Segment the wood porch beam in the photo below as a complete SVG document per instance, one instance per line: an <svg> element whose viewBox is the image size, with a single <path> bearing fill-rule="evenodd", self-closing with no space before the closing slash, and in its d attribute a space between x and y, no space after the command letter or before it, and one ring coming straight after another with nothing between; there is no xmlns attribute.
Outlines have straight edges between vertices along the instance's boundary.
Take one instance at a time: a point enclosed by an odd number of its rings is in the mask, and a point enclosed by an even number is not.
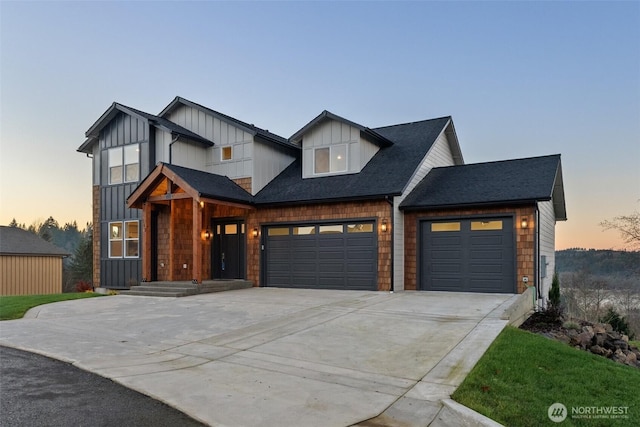
<svg viewBox="0 0 640 427"><path fill-rule="evenodd" d="M216 199L212 198L202 197L197 200L204 202L205 203L206 203L222 205L231 206L249 210L251 210L255 209L255 207L251 205L238 202L234 202Z"/></svg>
<svg viewBox="0 0 640 427"><path fill-rule="evenodd" d="M166 194L158 195L154 196L150 196L145 200L148 202L160 202L169 200L173 200L186 199L192 198L192 196L186 193L168 193Z"/></svg>

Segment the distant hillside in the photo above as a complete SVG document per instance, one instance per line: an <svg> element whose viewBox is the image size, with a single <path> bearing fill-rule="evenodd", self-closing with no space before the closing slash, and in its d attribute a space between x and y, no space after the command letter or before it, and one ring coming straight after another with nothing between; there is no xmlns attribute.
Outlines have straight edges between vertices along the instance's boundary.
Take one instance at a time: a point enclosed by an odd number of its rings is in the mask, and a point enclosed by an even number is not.
<svg viewBox="0 0 640 427"><path fill-rule="evenodd" d="M575 249L571 249L556 251L556 268L559 273L574 272L585 270L593 275L622 276L636 275L640 274L640 251L624 251L585 249Z"/></svg>

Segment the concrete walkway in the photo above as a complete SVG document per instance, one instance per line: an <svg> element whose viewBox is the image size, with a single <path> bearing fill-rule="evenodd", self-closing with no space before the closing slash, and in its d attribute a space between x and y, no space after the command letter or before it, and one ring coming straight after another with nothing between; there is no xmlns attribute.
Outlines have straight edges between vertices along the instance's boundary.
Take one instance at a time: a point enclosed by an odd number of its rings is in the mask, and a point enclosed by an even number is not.
<svg viewBox="0 0 640 427"><path fill-rule="evenodd" d="M66 361L160 400L208 424L216 426L293 426L406 425L410 426L491 425L489 421L447 399L508 322L505 312L520 299L515 295L424 292L394 293L255 288L180 298L115 296L63 302L37 307L21 320L0 322L0 344L23 349Z"/></svg>

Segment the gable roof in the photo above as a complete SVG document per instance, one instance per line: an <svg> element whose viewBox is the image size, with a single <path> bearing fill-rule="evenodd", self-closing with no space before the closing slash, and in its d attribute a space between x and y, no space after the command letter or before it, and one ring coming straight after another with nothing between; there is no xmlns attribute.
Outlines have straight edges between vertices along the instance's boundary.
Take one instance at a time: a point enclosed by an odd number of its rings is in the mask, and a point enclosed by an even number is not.
<svg viewBox="0 0 640 427"><path fill-rule="evenodd" d="M189 106L212 115L223 121L241 129L244 131L269 143L274 143L289 148L299 150L299 147L285 138L261 128L234 118L196 103L181 97L176 96L173 101L162 110L159 115L161 117L166 117L174 111L181 105Z"/></svg>
<svg viewBox="0 0 640 427"><path fill-rule="evenodd" d="M340 122L359 129L361 136L381 147L391 146L394 143L382 135L369 128L368 128L325 110L289 138L290 141L299 146L304 134L305 134L310 130L323 122L331 120Z"/></svg>
<svg viewBox="0 0 640 427"><path fill-rule="evenodd" d="M52 256L65 257L71 254L55 245L46 241L35 234L17 227L0 226L0 254L5 255L15 255Z"/></svg>
<svg viewBox="0 0 640 427"><path fill-rule="evenodd" d="M298 157L294 162L260 191L254 198L255 204L301 203L364 199L401 194L422 160L438 137L447 127L451 120L450 116L428 120L373 129L378 134L394 143L380 149L376 155L364 166L360 173L302 179L302 161Z"/></svg>
<svg viewBox="0 0 640 427"><path fill-rule="evenodd" d="M251 208L252 195L246 191L228 177L165 163L160 162L154 169L138 186L127 199L128 206L134 208L140 208L156 187L164 178L168 178L181 188L186 193L196 201L214 201L237 205L247 208ZM166 196L167 201L171 196Z"/></svg>
<svg viewBox="0 0 640 427"><path fill-rule="evenodd" d="M118 114L123 113L145 121L150 124L158 128L170 133L175 137L181 137L189 141L195 142L204 146L214 146L213 142L189 130L166 119L114 102L86 132L85 135L87 138L83 144L76 150L79 152L90 153L92 145L99 140L100 131L110 123Z"/></svg>
<svg viewBox="0 0 640 427"><path fill-rule="evenodd" d="M400 205L400 209L407 210L434 208L528 203L553 200L557 220L566 220L566 211L562 178L560 154L547 156L433 168L405 199Z"/></svg>

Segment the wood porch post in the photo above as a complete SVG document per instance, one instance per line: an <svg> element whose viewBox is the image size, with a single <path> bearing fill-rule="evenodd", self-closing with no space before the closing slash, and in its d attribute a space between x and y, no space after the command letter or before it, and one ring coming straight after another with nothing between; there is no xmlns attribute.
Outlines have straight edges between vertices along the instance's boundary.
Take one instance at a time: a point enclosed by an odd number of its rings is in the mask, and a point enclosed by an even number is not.
<svg viewBox="0 0 640 427"><path fill-rule="evenodd" d="M192 254L193 258L192 262L193 268L193 277L198 283L202 283L202 243L201 239L202 221L202 214L199 202L194 198L192 201L192 211L193 217L192 224Z"/></svg>
<svg viewBox="0 0 640 427"><path fill-rule="evenodd" d="M142 240L143 244L142 249L142 276L144 280L151 281L153 276L151 269L152 262L151 261L152 252L151 243L152 239L151 232L151 217L152 207L151 203L145 202L143 205L143 221Z"/></svg>
<svg viewBox="0 0 640 427"><path fill-rule="evenodd" d="M174 253L175 237L175 230L174 232L175 224L175 217L176 213L174 200L170 200L170 209L169 232L169 262L168 281L174 281L175 259Z"/></svg>

